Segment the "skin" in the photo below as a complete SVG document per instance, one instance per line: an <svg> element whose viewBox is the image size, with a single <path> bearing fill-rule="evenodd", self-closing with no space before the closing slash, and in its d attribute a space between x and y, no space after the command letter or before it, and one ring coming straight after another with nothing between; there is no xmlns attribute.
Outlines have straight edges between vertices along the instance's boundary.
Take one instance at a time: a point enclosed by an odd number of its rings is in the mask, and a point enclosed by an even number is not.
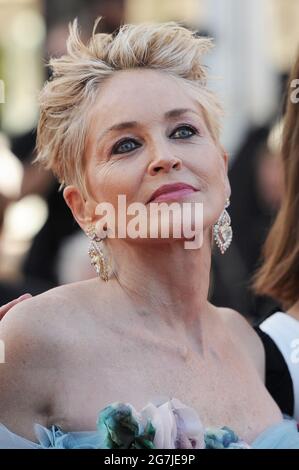
<svg viewBox="0 0 299 470"><path fill-rule="evenodd" d="M31 294L27 293L20 296L20 297L9 302L0 307L0 320L7 314L9 310L10 310L18 303L23 301L32 297Z"/></svg>
<svg viewBox="0 0 299 470"><path fill-rule="evenodd" d="M47 426L54 423L66 430L94 430L98 411L113 401L129 402L139 410L152 400L175 397L196 410L204 425L227 425L249 443L268 426L281 421L282 415L263 385L263 357L262 346L250 326L236 311L214 307L207 301L211 255L211 228L221 214L230 191L227 175L227 156L210 135L199 105L192 94L170 77L158 71L136 70L117 73L105 84L91 110L85 158L86 179L90 195L86 200L75 186L68 186L63 193L66 201L83 230L98 220L94 210L99 202L108 201L115 205L118 194L125 194L128 202L146 202L157 187L172 182L185 182L199 189L183 200L204 203L203 246L197 250L184 250L183 239L109 239L105 241L113 259L116 275L107 284L97 278L56 288L17 306L0 324L0 334L6 345L6 362L0 373L0 420L13 431L34 440L32 425L35 421ZM137 121L137 126L100 136L103 131L118 122ZM111 148L123 137L132 152L111 154ZM194 111L166 120L164 114L174 108ZM195 132L186 129L187 123Z"/></svg>

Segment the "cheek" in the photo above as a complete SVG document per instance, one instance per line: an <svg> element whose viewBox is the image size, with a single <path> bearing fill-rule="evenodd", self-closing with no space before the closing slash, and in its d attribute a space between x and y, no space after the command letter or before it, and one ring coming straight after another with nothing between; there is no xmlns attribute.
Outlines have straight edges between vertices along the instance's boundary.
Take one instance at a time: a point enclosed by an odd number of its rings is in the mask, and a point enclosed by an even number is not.
<svg viewBox="0 0 299 470"><path fill-rule="evenodd" d="M193 155L193 160L190 166L190 168L192 164L192 170L195 173L206 182L209 188L225 186L227 177L224 161L221 155L215 146L207 144L199 148L195 160Z"/></svg>
<svg viewBox="0 0 299 470"><path fill-rule="evenodd" d="M219 158L214 166L214 171L211 172L212 179L220 186L224 188L226 187L227 181L227 175L225 167L221 159Z"/></svg>
<svg viewBox="0 0 299 470"><path fill-rule="evenodd" d="M203 201L204 205L205 223L209 226L215 223L224 209L227 192L227 177L225 164L221 154L217 150L216 146L206 145L205 148L202 147L196 161L196 164L193 170L203 183L204 189Z"/></svg>
<svg viewBox="0 0 299 470"><path fill-rule="evenodd" d="M92 189L92 193L97 201L103 201L112 203L116 207L118 199L118 195L126 195L128 201L136 190L138 183L135 171L130 164L125 170L123 165L119 161L109 162L110 163L105 162L97 165L89 171L89 179Z"/></svg>
<svg viewBox="0 0 299 470"><path fill-rule="evenodd" d="M217 156L213 163L210 167L209 176L209 182L208 182L210 190L212 191L215 196L215 199L219 200L219 203L221 206L225 203L227 190L227 175L224 163L221 157Z"/></svg>

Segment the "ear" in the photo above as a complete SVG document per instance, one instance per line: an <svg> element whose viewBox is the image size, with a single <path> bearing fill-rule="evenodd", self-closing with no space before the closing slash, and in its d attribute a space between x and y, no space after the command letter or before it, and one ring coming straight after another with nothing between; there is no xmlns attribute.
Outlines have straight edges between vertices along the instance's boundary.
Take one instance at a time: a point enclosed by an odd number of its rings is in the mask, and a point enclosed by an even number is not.
<svg viewBox="0 0 299 470"><path fill-rule="evenodd" d="M221 147L221 151L224 164L226 172L227 174L228 170L228 167L229 157L227 152L222 148Z"/></svg>
<svg viewBox="0 0 299 470"><path fill-rule="evenodd" d="M63 196L75 219L85 233L87 229L92 222L94 218L94 214L95 206L91 201L85 199L82 195L78 188L72 185L70 185L65 188L63 192Z"/></svg>
<svg viewBox="0 0 299 470"><path fill-rule="evenodd" d="M228 200L229 199L231 195L231 190L230 183L228 177L228 172L229 156L227 152L222 148L222 158L223 158L226 175L225 180L226 192Z"/></svg>

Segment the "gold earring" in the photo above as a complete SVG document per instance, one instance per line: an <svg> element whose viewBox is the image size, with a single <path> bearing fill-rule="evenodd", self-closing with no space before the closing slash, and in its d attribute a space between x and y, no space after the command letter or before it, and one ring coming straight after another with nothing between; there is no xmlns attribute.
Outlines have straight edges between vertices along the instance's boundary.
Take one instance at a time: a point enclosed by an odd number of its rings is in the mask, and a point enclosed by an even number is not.
<svg viewBox="0 0 299 470"><path fill-rule="evenodd" d="M98 276L103 280L107 282L109 279L109 266L107 261L101 248L100 243L103 239L98 236L95 230L95 225L90 225L86 232L87 236L91 239L89 250L88 253L90 257L91 261L91 265L93 265L95 269Z"/></svg>
<svg viewBox="0 0 299 470"><path fill-rule="evenodd" d="M229 198L227 199L225 207L222 213L213 228L214 238L219 249L223 255L230 245L232 241L233 233L231 225L231 219L226 209L230 204Z"/></svg>

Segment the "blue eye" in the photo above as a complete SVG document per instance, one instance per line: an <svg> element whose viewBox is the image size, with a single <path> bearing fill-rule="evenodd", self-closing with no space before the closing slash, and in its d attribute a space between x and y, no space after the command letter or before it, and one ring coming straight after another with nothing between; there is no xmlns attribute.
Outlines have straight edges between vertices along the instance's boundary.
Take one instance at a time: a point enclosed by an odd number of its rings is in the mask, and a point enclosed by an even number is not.
<svg viewBox="0 0 299 470"><path fill-rule="evenodd" d="M192 127L188 125L185 125L178 127L171 135L172 138L177 139L185 139L191 137L196 134L198 134L198 132Z"/></svg>
<svg viewBox="0 0 299 470"><path fill-rule="evenodd" d="M126 139L122 141L113 146L112 153L115 154L121 154L130 152L134 150L139 147L141 145L134 140L132 139Z"/></svg>

